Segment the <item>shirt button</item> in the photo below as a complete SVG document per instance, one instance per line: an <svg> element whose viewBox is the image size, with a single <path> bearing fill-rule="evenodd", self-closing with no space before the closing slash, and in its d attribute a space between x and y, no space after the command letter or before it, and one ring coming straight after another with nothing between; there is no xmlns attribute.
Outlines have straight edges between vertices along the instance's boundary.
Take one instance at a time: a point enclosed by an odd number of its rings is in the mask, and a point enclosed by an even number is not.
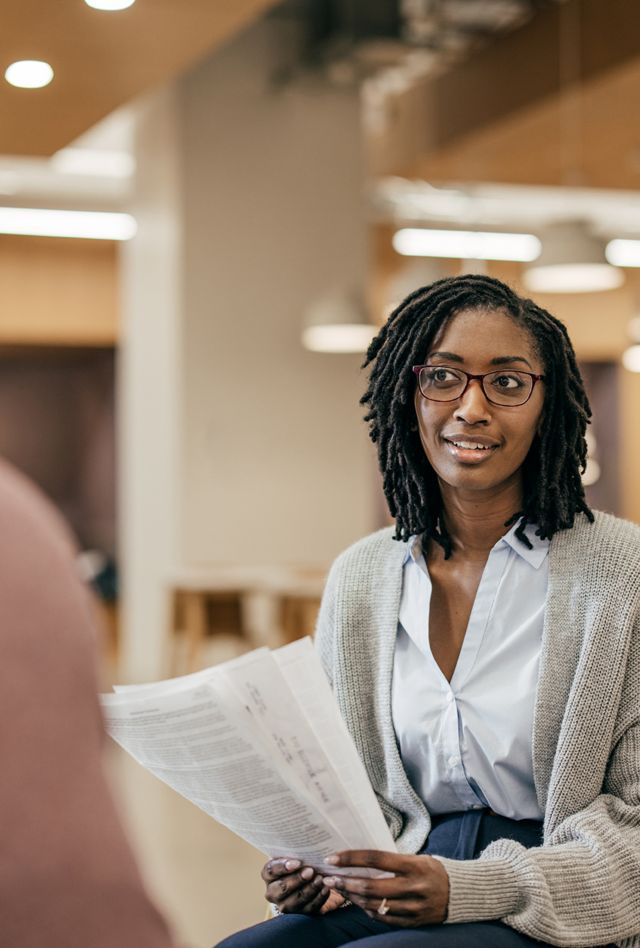
<svg viewBox="0 0 640 948"><path fill-rule="evenodd" d="M447 700L449 703L453 703L455 699L454 693L450 691L447 695Z"/></svg>
<svg viewBox="0 0 640 948"><path fill-rule="evenodd" d="M448 764L453 767L459 764L460 762L460 758L456 756L450 756L448 760Z"/></svg>

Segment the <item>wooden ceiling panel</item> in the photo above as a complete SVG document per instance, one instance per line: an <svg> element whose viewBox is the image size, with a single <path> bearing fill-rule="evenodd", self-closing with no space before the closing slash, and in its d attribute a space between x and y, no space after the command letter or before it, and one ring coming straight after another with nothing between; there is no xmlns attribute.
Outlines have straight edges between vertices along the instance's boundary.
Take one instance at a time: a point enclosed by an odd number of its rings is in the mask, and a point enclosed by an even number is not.
<svg viewBox="0 0 640 948"><path fill-rule="evenodd" d="M637 105L640 100L640 59L604 75L567 94L554 97L460 138L449 146L426 155L411 169L414 174L432 181L475 181L629 189L640 189L640 125L637 120Z"/></svg>
<svg viewBox="0 0 640 948"><path fill-rule="evenodd" d="M139 0L130 8L117 12L98 11L77 0L0 0L0 77L9 64L19 59L41 59L50 63L56 75L48 87L38 90L16 89L0 78L0 154L48 156L60 149L125 102L178 74L231 36L265 10L274 5L274 0Z"/></svg>
<svg viewBox="0 0 640 948"><path fill-rule="evenodd" d="M626 0L566 0L561 4L549 5L519 29L498 37L466 60L439 75L423 80L387 108L385 133L371 140L370 165L373 174L415 175L433 181L489 181L519 184L570 185L632 189L640 188L640 127L637 116L640 93L640 5Z"/></svg>

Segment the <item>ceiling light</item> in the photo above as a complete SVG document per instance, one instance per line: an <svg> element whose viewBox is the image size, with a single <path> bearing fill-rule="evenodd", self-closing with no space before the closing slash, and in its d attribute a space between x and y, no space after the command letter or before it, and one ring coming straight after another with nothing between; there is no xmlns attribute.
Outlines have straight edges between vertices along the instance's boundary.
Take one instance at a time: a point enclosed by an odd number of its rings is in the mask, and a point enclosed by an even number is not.
<svg viewBox="0 0 640 948"><path fill-rule="evenodd" d="M54 237L117 240L129 240L135 235L137 227L135 219L131 215L120 213L25 208L0 207L0 233L20 235Z"/></svg>
<svg viewBox="0 0 640 948"><path fill-rule="evenodd" d="M524 282L531 292L579 293L603 291L618 288L624 281L624 273L606 261L604 253L604 242L589 234L581 222L567 221L554 224L543 234L543 250L538 260L524 271Z"/></svg>
<svg viewBox="0 0 640 948"><path fill-rule="evenodd" d="M605 263L593 263L589 264L559 264L537 268L525 275L525 282L528 289L533 292L552 293L581 293L605 291L614 289L620 286L624 280L623 275L615 268Z"/></svg>
<svg viewBox="0 0 640 948"><path fill-rule="evenodd" d="M58 173L88 176L122 178L130 177L135 172L135 159L130 153L123 151L118 151L82 148L64 148L54 154L50 161L52 166Z"/></svg>
<svg viewBox="0 0 640 948"><path fill-rule="evenodd" d="M614 266L623 267L640 267L640 240L626 239L614 239L607 244L605 250L605 255L608 262Z"/></svg>
<svg viewBox="0 0 640 948"><path fill-rule="evenodd" d="M447 265L438 259L420 258L411 258L402 262L401 266L389 279L386 284L384 314L385 318L409 295L421 287L427 286L447 275Z"/></svg>
<svg viewBox="0 0 640 948"><path fill-rule="evenodd" d="M302 334L302 342L305 348L315 352L336 353L365 353L378 328L369 322L365 305L357 293L342 292L322 298L310 306L305 315L305 324Z"/></svg>
<svg viewBox="0 0 640 948"><path fill-rule="evenodd" d="M634 343L640 343L640 316L637 315L632 317L629 321L627 329L628 330L628 334Z"/></svg>
<svg viewBox="0 0 640 948"><path fill-rule="evenodd" d="M631 372L640 373L640 344L636 344L627 348L622 357L622 363L625 369Z"/></svg>
<svg viewBox="0 0 640 948"><path fill-rule="evenodd" d="M90 7L98 10L109 11L116 11L125 9L133 5L136 0L85 0L85 3Z"/></svg>
<svg viewBox="0 0 640 948"><path fill-rule="evenodd" d="M304 347L314 352L351 353L365 353L376 332L376 327L355 323L353 324L344 324L313 326L303 329L302 340Z"/></svg>
<svg viewBox="0 0 640 948"><path fill-rule="evenodd" d="M394 248L400 255L485 260L505 260L525 262L535 260L541 252L541 244L537 237L531 234L513 233L440 230L421 228L403 228L395 233L392 240Z"/></svg>
<svg viewBox="0 0 640 948"><path fill-rule="evenodd" d="M585 487L593 486L600 479L601 473L601 468L599 463L593 457L588 457L585 470L581 477L582 483Z"/></svg>
<svg viewBox="0 0 640 948"><path fill-rule="evenodd" d="M8 67L5 72L5 78L7 82L16 87L23 88L41 88L47 85L52 81L54 74L52 67L47 62L32 60L16 61Z"/></svg>

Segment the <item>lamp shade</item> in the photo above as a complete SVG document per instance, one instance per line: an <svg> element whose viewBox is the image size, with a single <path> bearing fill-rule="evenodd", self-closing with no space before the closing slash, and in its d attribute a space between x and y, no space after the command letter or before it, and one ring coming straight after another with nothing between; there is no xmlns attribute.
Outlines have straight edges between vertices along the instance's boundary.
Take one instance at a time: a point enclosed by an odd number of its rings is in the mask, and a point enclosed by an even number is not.
<svg viewBox="0 0 640 948"><path fill-rule="evenodd" d="M527 267L524 273L524 280L528 289L533 292L578 293L610 290L619 286L625 281L622 271L606 262L604 241L588 233L583 222L558 222L550 227L542 234L542 252L535 262Z"/></svg>
<svg viewBox="0 0 640 948"><path fill-rule="evenodd" d="M318 299L309 306L305 314L302 340L303 346L311 351L333 353L362 353L366 351L378 328L369 322L367 310L361 293L354 291L339 291Z"/></svg>

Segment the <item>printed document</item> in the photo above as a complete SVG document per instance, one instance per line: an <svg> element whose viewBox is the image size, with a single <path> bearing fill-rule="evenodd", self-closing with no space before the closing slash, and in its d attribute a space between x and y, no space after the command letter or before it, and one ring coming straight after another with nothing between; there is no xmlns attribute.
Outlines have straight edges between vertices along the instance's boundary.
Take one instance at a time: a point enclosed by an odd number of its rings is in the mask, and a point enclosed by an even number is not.
<svg viewBox="0 0 640 948"><path fill-rule="evenodd" d="M269 856L293 856L327 874L347 871L322 865L328 854L345 849L397 850L354 743L340 715L330 687L310 639L306 638L273 651L263 647L230 661L190 675L151 684L115 687L115 694L101 696L107 727L113 739L143 766L197 806ZM348 870L350 875L386 874L362 868Z"/></svg>

